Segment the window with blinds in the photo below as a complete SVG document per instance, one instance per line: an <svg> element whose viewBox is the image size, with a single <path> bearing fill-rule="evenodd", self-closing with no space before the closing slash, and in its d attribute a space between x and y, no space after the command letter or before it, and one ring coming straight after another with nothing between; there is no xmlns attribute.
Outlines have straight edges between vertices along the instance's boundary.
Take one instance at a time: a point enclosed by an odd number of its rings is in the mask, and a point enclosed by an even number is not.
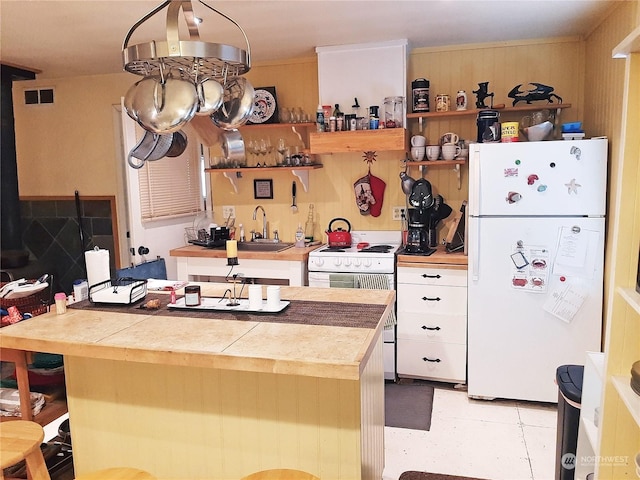
<svg viewBox="0 0 640 480"><path fill-rule="evenodd" d="M201 184L198 159L191 157L188 151L179 157L171 158L164 158L158 161L147 161L138 172L138 179L140 192L141 218L143 223L154 220L174 218L196 214L201 210L202 200Z"/></svg>

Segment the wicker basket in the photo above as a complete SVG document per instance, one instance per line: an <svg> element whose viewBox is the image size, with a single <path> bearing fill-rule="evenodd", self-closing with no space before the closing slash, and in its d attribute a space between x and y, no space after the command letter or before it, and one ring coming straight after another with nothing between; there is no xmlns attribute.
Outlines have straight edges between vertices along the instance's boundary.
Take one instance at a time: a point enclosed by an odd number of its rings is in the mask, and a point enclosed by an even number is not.
<svg viewBox="0 0 640 480"><path fill-rule="evenodd" d="M12 306L17 307L21 314L29 313L33 316L35 316L47 313L52 302L52 284L53 278L49 277L49 286L31 295L19 298L12 298L10 299L0 298L0 308L5 309L5 310ZM0 287L4 286L6 282L0 283Z"/></svg>

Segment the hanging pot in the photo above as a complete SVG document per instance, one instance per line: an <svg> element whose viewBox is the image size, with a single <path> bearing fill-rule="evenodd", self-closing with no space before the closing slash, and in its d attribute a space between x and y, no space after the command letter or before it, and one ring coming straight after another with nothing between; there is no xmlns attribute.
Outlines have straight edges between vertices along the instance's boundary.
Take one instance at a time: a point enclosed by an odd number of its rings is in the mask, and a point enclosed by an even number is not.
<svg viewBox="0 0 640 480"><path fill-rule="evenodd" d="M210 115L219 109L223 102L224 96L224 90L222 85L217 81L212 79L208 79L197 84L198 104L196 115Z"/></svg>
<svg viewBox="0 0 640 480"><path fill-rule="evenodd" d="M170 72L163 81L158 77L146 77L137 83L132 104L134 116L139 124L146 130L155 133L163 134L172 133L180 129L194 117L199 105L198 96L194 85L191 81L175 78Z"/></svg>
<svg viewBox="0 0 640 480"><path fill-rule="evenodd" d="M187 136L180 130L172 134L172 140L171 145L169 149L166 154L166 157L177 157L183 154L186 149L187 145Z"/></svg>
<svg viewBox="0 0 640 480"><path fill-rule="evenodd" d="M330 223L326 232L328 239L328 243L330 247L350 247L352 241L350 232L351 228L350 224L347 219L341 218L333 218ZM339 227L337 230L332 231L331 227L335 221L342 221L346 223L348 229L346 231Z"/></svg>
<svg viewBox="0 0 640 480"><path fill-rule="evenodd" d="M142 168L146 160L155 161L165 156L172 146L173 134L157 134L146 131L144 135L138 143L130 152L127 159L129 165L133 168L137 169Z"/></svg>
<svg viewBox="0 0 640 480"><path fill-rule="evenodd" d="M221 136L222 142L221 146L223 155L227 165L239 166L245 157L245 147L242 135L237 129L233 130L224 130Z"/></svg>
<svg viewBox="0 0 640 480"><path fill-rule="evenodd" d="M234 130L245 124L249 120L253 107L255 92L254 88L248 80L243 77L234 77L225 82L224 89L223 103L211 116L213 123L220 128L227 130Z"/></svg>

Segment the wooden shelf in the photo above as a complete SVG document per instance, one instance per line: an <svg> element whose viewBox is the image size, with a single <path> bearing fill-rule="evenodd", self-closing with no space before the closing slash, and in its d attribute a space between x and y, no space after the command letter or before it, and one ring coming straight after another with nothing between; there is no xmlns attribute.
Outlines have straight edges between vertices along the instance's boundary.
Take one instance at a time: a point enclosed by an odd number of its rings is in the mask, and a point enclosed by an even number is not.
<svg viewBox="0 0 640 480"><path fill-rule="evenodd" d="M631 375L616 375L611 378L611 380L620 397L638 426L640 426L640 395L637 395L631 388L630 383Z"/></svg>
<svg viewBox="0 0 640 480"><path fill-rule="evenodd" d="M618 292L633 309L640 315L640 294L635 289L631 288L626 288L618 287L617 290Z"/></svg>
<svg viewBox="0 0 640 480"><path fill-rule="evenodd" d="M309 149L311 154L323 154L353 152L376 151L406 151L408 143L407 130L404 128L386 128L384 129L329 132L310 132L309 137Z"/></svg>
<svg viewBox="0 0 640 480"><path fill-rule="evenodd" d="M435 166L433 167L442 166L461 165L466 163L466 160L429 160L425 161L408 161L405 163L409 166Z"/></svg>
<svg viewBox="0 0 640 480"><path fill-rule="evenodd" d="M637 27L614 48L612 52L612 58L624 58L628 56L632 53L640 52L640 26Z"/></svg>
<svg viewBox="0 0 640 480"><path fill-rule="evenodd" d="M290 166L278 166L256 167L217 168L206 168L204 171L208 173L221 173L229 180L233 187L235 192L238 193L237 184L238 179L242 178L242 172L252 171L252 172L275 171L290 171L294 176L298 177L302 184L305 192L308 192L309 180L309 171L317 169L323 168L323 164L310 164L312 165Z"/></svg>
<svg viewBox="0 0 640 480"><path fill-rule="evenodd" d="M537 104L531 104L509 107L502 106L493 108L489 107L481 109L470 109L462 111L455 110L443 112L407 113L407 119L435 118L439 118L463 116L477 116L478 112L484 110L498 110L505 113L516 112L522 112L535 111L543 109L561 109L570 108L572 104L564 103L559 104L553 103L544 104L541 103Z"/></svg>
<svg viewBox="0 0 640 480"><path fill-rule="evenodd" d="M203 171L210 173L214 173L251 171L276 171L299 170L312 170L316 169L323 168L323 164L310 164L312 165L288 166L277 166L255 167L245 167L223 168L207 168Z"/></svg>
<svg viewBox="0 0 640 480"><path fill-rule="evenodd" d="M458 183L458 190L462 189L461 188L461 170L460 166L466 163L466 160L430 160L425 161L406 161L406 165L409 167L414 166L420 166L423 175L425 174L428 167L436 167L453 166L453 169L456 174Z"/></svg>
<svg viewBox="0 0 640 480"><path fill-rule="evenodd" d="M316 124L311 122L305 122L303 123L280 123L258 124L246 124L239 128L242 130L246 128L250 129L257 128L263 129L284 128L293 128L300 127L304 128L315 127Z"/></svg>

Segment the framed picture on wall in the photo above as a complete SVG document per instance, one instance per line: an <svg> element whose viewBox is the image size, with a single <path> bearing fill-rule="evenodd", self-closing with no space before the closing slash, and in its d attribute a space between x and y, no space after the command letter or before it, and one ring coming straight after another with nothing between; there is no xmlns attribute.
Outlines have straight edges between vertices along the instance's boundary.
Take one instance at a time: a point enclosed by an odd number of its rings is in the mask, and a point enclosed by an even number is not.
<svg viewBox="0 0 640 480"><path fill-rule="evenodd" d="M272 179L254 179L254 199L273 199L273 183Z"/></svg>
<svg viewBox="0 0 640 480"><path fill-rule="evenodd" d="M260 87L255 89L253 105L253 109L248 121L249 124L262 124L277 123L279 117L276 90L275 86L271 86L267 87Z"/></svg>

